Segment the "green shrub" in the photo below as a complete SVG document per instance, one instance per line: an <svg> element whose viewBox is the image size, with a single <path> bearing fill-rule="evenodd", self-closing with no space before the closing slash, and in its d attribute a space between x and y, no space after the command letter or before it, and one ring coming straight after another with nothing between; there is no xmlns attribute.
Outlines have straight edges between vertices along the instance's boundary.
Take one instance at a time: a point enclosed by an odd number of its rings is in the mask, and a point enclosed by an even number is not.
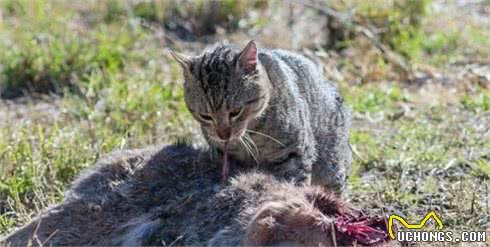
<svg viewBox="0 0 490 247"><path fill-rule="evenodd" d="M78 79L96 69L105 69L113 71L122 68L126 55L125 51L130 39L120 36L116 37L102 34L94 38L81 38L74 35L59 35L47 34L42 36L32 35L26 35L9 47L2 47L0 53L0 63L3 67L0 82L2 90L1 97L15 97L20 95L25 91L44 93L52 92L59 93L63 92L64 88L74 89L80 85L76 84Z"/></svg>
<svg viewBox="0 0 490 247"><path fill-rule="evenodd" d="M137 30L132 30L127 21L111 25L101 23L93 28L92 32L86 32L78 27L72 27L80 24L76 18L77 14L72 10L65 8L59 8L54 2L38 0L33 2L27 1L5 1L2 6L8 14L5 23L0 23L0 97L9 98L20 96L26 92L47 93L61 93L68 89L72 91L77 91L84 86L79 84L80 79L98 69L113 71L121 70L130 53L133 40L138 34Z"/></svg>
<svg viewBox="0 0 490 247"><path fill-rule="evenodd" d="M461 104L467 109L471 110L475 112L485 112L490 111L490 91L482 89L480 93L472 95L464 95L461 100Z"/></svg>
<svg viewBox="0 0 490 247"><path fill-rule="evenodd" d="M422 43L425 38L423 30L421 26L426 15L428 7L432 0L400 0L398 1L363 1L359 3L359 9L358 13L361 21L373 26L380 31L380 37L383 42L390 45L397 52L410 59L416 59L420 57L422 49Z"/></svg>
<svg viewBox="0 0 490 247"><path fill-rule="evenodd" d="M384 88L378 87L377 85L369 86L365 88L357 87L351 87L345 91L344 96L349 105L351 105L354 111L362 113L366 113L371 112L371 113L380 112L391 110L395 110L397 102L405 102L408 98L410 96L396 85L394 84ZM370 88L367 91L366 88Z"/></svg>

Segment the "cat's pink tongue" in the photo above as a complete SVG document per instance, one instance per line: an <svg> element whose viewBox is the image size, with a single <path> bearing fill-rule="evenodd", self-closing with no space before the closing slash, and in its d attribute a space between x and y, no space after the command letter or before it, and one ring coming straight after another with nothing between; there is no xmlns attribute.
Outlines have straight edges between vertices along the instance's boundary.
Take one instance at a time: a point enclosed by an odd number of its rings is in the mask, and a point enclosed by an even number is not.
<svg viewBox="0 0 490 247"><path fill-rule="evenodd" d="M229 174L228 154L227 149L228 143L227 142L224 144L223 159L222 176L222 182L226 182L227 179Z"/></svg>

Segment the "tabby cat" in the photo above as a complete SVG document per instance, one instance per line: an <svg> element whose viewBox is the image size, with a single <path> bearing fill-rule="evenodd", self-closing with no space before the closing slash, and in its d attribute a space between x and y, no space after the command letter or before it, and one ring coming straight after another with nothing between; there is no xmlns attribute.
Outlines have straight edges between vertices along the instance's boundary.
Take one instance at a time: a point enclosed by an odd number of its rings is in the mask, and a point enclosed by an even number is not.
<svg viewBox="0 0 490 247"><path fill-rule="evenodd" d="M173 56L183 69L185 102L193 116L200 124L203 133L210 146L222 153L229 153L233 164L239 166L254 166L272 173L277 177L300 183L311 183L324 186L331 190L341 191L345 183L346 175L351 163L351 150L349 145L350 111L343 103L343 99L332 83L325 79L319 67L306 57L284 50L259 49L254 41L250 41L243 50L233 45L219 44L194 57L172 52ZM223 177L228 177L228 168L225 161Z"/></svg>

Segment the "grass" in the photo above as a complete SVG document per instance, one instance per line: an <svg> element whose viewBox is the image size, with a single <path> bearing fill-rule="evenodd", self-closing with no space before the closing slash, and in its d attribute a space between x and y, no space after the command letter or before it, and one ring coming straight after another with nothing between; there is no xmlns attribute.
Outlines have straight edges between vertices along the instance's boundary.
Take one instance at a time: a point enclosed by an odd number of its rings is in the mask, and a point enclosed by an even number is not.
<svg viewBox="0 0 490 247"><path fill-rule="evenodd" d="M478 113L479 112L486 112L490 111L490 93L486 90L474 95L471 96L467 95L463 96L461 100L461 104L467 109Z"/></svg>
<svg viewBox="0 0 490 247"><path fill-rule="evenodd" d="M396 97L392 96L393 88L387 87L383 90L366 86L360 95L356 92L362 88L349 89L347 98L358 114L354 122L355 127L351 136L351 142L356 155L349 181L350 188L348 196L354 205L362 205L364 209L369 208L376 212L394 212L416 221L431 210L435 210L440 214L447 229L458 231L479 229L484 231L488 227L490 171L488 150L490 143L488 128L490 117L486 104L488 90L484 90L475 95L463 95L457 103L426 108L419 105L412 105L412 114L406 113L396 118L390 118L390 114L395 114L403 109L397 108L397 104L411 104L409 99L416 96L395 93ZM376 101L371 100L375 94Z"/></svg>
<svg viewBox="0 0 490 247"><path fill-rule="evenodd" d="M346 98L352 108L355 112L364 113L370 113L380 112L384 110L389 110L390 113L396 111L396 104L399 103L408 101L409 94L402 89L397 85L392 84L382 88L377 85L368 85L361 87L349 87L349 93L346 93L344 97Z"/></svg>
<svg viewBox="0 0 490 247"><path fill-rule="evenodd" d="M62 11L53 6L53 2L45 1L35 1L32 7L29 1L21 1L17 2L5 1L6 9L13 9L7 12L7 16L12 15L0 28L1 32L5 34L1 40L0 45L2 52L0 56L0 62L3 66L0 81L1 93L4 98L15 97L27 91L45 93L51 92L62 93L64 89L77 90L84 86L84 77L99 69L114 72L122 69L125 60L135 60L127 51L132 50L130 46L135 45L132 40L139 38L137 31L130 31L129 23L118 23L118 26L123 24L122 31L115 27L111 27L107 24L97 26L92 32L82 33L77 26L82 24L74 22L75 14L68 10L65 14L55 13L49 16L46 12L51 9ZM68 26L65 22L72 22L73 27ZM7 7L15 3L14 7Z"/></svg>
<svg viewBox="0 0 490 247"><path fill-rule="evenodd" d="M197 52L206 44L198 37L207 37L220 28L225 28L226 32L246 33L239 23L259 23L250 30L264 29L263 35L273 26L273 21L250 20L247 11L275 9L274 2L218 1L221 10L217 20L202 22L211 8L203 2L201 7L181 7L177 13L171 1L158 2L144 1L136 5L129 5L121 1L90 2L2 0L0 4L0 85L2 97L0 106L0 146L0 234L8 233L25 223L48 205L62 200L64 191L79 172L113 149L132 148L173 141L190 135L196 141L198 131L183 102L182 79L178 65L168 58L163 48L184 49L191 54ZM446 228L454 230L488 230L490 162L490 137L487 129L490 124L490 90L475 86L473 91L460 90L453 100L427 105L419 99L424 96L417 90L391 76L390 65L379 57L361 67L357 62L372 52L361 50L358 56L339 58L339 66L346 76L339 85L348 103L354 110L354 124L351 137L355 158L346 196L355 206L379 212L397 213L415 220L432 209L439 211ZM436 18L425 15L416 18L420 19L415 35L397 33L398 40L387 40L413 63L426 63L436 68L444 68L473 54L484 54L489 35L474 25L463 32L455 32L452 26L435 31L427 23L437 24ZM164 36L153 28L179 36L179 31L171 28L171 21L190 15L197 24L211 26L208 33L194 33L197 42L175 41L172 35ZM389 11L374 5L360 8L369 17L379 21L379 15L408 15ZM366 71L357 85L347 78L359 76L359 70ZM357 49L362 46L351 41L346 49ZM409 29L398 27L400 33ZM407 0L405 4L418 4ZM402 50L416 52L411 55Z"/></svg>

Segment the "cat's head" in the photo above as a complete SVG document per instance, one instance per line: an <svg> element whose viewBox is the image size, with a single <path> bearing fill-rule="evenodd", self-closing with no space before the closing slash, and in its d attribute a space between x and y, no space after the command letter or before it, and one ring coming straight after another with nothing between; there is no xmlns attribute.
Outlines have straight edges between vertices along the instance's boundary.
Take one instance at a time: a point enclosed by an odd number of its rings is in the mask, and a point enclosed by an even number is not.
<svg viewBox="0 0 490 247"><path fill-rule="evenodd" d="M258 59L258 48L254 41L250 41L243 50L229 45L220 45L195 57L191 57L175 53L171 53L183 69L185 81L184 86L185 102L193 117L199 122L209 138L217 142L236 141L241 137L250 123L261 115L267 106L270 96L270 83L266 74Z"/></svg>

